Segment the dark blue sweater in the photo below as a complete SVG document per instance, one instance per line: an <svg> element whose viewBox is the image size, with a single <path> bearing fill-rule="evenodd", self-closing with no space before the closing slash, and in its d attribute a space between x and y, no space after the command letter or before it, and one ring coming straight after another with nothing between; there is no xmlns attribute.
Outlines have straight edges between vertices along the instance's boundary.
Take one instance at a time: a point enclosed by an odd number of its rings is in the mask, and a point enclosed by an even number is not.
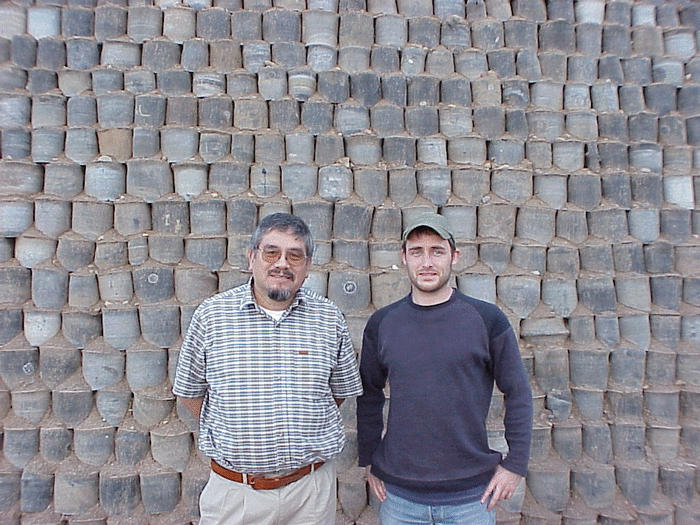
<svg viewBox="0 0 700 525"><path fill-rule="evenodd" d="M498 464L511 471L524 476L527 470L532 426L532 405L531 392L515 336L505 315L496 305L474 299L455 290L449 301L433 306L420 306L413 303L410 295L373 313L365 327L360 368L365 393L357 399L359 466L372 465L372 472L381 479L397 486L420 491L461 491L487 482ZM505 436L509 446L507 458L489 448L485 423L491 400L494 380L505 396ZM382 439L384 394L383 389L388 378L390 386L390 403L386 435Z"/></svg>

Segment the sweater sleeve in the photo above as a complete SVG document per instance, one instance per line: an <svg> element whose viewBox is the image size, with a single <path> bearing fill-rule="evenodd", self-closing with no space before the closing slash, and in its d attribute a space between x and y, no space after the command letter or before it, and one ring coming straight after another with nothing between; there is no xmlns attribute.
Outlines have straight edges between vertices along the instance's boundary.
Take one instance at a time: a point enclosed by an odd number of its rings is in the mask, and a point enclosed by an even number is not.
<svg viewBox="0 0 700 525"><path fill-rule="evenodd" d="M366 466L371 464L372 455L380 443L383 429L383 410L385 399L383 389L386 383L386 371L380 362L378 348L378 324L376 314L368 322L364 331L360 362L360 372L364 393L357 400L357 421L359 466Z"/></svg>
<svg viewBox="0 0 700 525"><path fill-rule="evenodd" d="M528 378L523 365L517 341L508 320L503 316L506 328L491 339L491 351L493 358L495 383L504 395L505 415L504 421L505 427L505 436L509 449L508 455L502 460L501 465L505 468L522 476L526 476L530 450L533 411L532 404L532 396Z"/></svg>

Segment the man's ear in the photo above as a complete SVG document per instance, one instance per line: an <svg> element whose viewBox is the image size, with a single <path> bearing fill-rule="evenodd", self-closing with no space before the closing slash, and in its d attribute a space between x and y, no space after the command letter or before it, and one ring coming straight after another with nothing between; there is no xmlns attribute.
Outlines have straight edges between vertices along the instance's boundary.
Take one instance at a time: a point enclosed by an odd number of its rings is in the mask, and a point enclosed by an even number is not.
<svg viewBox="0 0 700 525"><path fill-rule="evenodd" d="M452 265L455 265L459 260L461 252L457 249L455 249L452 254Z"/></svg>
<svg viewBox="0 0 700 525"><path fill-rule="evenodd" d="M252 250L252 249L248 251L248 261L249 265L248 270L251 271L252 271L253 259L254 261L255 254L255 250Z"/></svg>

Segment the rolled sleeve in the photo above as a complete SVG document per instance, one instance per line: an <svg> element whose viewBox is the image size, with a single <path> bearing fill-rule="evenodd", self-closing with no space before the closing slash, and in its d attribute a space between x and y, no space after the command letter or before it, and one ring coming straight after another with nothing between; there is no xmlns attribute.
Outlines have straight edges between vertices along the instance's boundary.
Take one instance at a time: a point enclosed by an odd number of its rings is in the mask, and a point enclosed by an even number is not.
<svg viewBox="0 0 700 525"><path fill-rule="evenodd" d="M205 325L202 318L202 311L201 307L196 310L181 348L177 365L173 390L174 395L189 398L196 398L204 396L207 390L207 385L205 372L206 352L207 342Z"/></svg>

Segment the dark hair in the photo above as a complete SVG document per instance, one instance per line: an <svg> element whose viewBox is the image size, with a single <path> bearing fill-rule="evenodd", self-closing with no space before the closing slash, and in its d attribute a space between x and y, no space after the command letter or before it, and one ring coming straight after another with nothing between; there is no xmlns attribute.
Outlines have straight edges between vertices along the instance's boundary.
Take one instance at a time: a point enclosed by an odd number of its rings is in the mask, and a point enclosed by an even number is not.
<svg viewBox="0 0 700 525"><path fill-rule="evenodd" d="M435 230L428 226L419 226L414 229L410 232L406 238L402 243L401 249L405 251L407 240L415 234L421 235L422 234L430 234L437 235L442 238ZM456 245L453 239L451 238L449 239L444 239L448 241L450 247L451 253L454 253L456 249Z"/></svg>
<svg viewBox="0 0 700 525"><path fill-rule="evenodd" d="M302 239L305 245L307 259L312 256L314 247L312 236L308 227L302 219L289 213L280 213L282 212L269 215L263 218L257 227L250 240L250 249L254 250L258 248L262 237L268 232L273 230L290 233Z"/></svg>

